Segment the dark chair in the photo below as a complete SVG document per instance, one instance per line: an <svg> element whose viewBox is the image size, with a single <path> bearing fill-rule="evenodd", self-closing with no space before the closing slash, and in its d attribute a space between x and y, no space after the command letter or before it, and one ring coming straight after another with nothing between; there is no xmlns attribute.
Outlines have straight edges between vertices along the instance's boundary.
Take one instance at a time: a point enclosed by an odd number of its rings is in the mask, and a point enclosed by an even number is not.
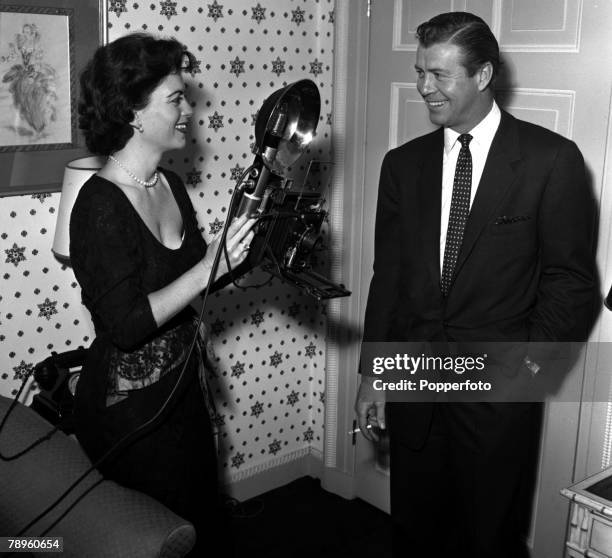
<svg viewBox="0 0 612 558"><path fill-rule="evenodd" d="M104 479L97 470L93 470L61 503L28 530L23 535L63 537L63 557L86 558L149 558L153 557L176 558L185 556L195 543L195 531L192 525L149 496ZM16 535L70 487L92 464L74 437L59 430L24 455L14 460L0 459L0 532L3 536ZM16 454L50 431L53 426L31 408L18 404L11 413L0 434L0 454L5 457ZM11 400L0 396L0 423L11 405Z"/></svg>

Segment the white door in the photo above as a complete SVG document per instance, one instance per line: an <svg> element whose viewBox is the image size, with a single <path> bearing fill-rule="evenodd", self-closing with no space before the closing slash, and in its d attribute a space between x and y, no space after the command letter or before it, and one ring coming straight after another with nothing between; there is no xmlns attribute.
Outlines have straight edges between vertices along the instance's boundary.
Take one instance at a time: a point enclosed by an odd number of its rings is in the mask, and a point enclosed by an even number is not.
<svg viewBox="0 0 612 558"><path fill-rule="evenodd" d="M508 75L498 96L501 105L517 117L540 124L576 141L584 154L594 189L599 198L604 171L612 76L612 2L568 0L373 0L371 4L367 102L365 182L363 204L364 225L361 255L364 273L370 273L373 256L374 219L380 163L386 150L433 129L416 88L414 68L416 47L414 32L418 24L441 12L459 10L471 11L479 15L490 25L499 41ZM554 558L562 556L568 505L558 491L572 482L577 450L580 402L551 404L547 406L541 450L541 459L530 540L534 558ZM355 488L356 495L388 511L388 478L384 465L384 456L378 455L369 443L358 435L356 447ZM568 389L580 385L585 368L582 361L573 374ZM361 284L359 298L363 315L369 281L369 275Z"/></svg>

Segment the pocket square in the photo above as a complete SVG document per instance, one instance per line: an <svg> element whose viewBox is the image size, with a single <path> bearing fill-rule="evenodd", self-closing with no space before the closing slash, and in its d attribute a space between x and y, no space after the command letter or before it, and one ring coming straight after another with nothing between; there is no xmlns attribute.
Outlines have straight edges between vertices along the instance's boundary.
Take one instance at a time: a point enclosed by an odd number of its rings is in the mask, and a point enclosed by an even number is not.
<svg viewBox="0 0 612 558"><path fill-rule="evenodd" d="M501 225L512 224L518 222L526 221L532 218L528 215L518 215L516 216L500 216L495 220L494 225Z"/></svg>

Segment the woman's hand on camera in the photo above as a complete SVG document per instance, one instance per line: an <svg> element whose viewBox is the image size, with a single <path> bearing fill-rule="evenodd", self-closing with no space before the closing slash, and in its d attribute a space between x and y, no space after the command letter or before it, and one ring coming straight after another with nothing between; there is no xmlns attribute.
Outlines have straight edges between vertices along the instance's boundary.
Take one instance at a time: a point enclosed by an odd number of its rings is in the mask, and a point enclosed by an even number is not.
<svg viewBox="0 0 612 558"><path fill-rule="evenodd" d="M226 239L227 254L229 259L229 263L232 269L241 264L247 257L254 234L252 229L257 220L248 218L244 215L233 219L228 228ZM203 261L204 266L210 271L222 236L218 235L209 245ZM221 253L216 279L228 272L227 261L224 253Z"/></svg>

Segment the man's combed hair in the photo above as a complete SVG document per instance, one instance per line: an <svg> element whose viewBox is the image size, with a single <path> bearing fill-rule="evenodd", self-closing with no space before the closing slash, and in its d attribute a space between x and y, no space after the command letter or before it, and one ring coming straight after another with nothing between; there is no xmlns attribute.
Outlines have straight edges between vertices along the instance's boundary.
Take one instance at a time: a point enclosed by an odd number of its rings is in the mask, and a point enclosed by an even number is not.
<svg viewBox="0 0 612 558"><path fill-rule="evenodd" d="M195 58L176 39L159 39L145 33L133 33L120 38L98 49L80 76L81 92L78 108L80 129L83 130L87 147L93 154L108 155L123 148L135 131L129 123L134 119L135 111L145 107L153 90L170 74L193 69Z"/></svg>
<svg viewBox="0 0 612 558"><path fill-rule="evenodd" d="M452 12L441 14L418 26L416 33L417 39L422 46L427 48L434 44L449 42L461 48L464 56L463 64L471 77L486 61L491 63L493 70L493 80L498 73L500 65L499 45L488 25L479 17L473 14L465 12Z"/></svg>

